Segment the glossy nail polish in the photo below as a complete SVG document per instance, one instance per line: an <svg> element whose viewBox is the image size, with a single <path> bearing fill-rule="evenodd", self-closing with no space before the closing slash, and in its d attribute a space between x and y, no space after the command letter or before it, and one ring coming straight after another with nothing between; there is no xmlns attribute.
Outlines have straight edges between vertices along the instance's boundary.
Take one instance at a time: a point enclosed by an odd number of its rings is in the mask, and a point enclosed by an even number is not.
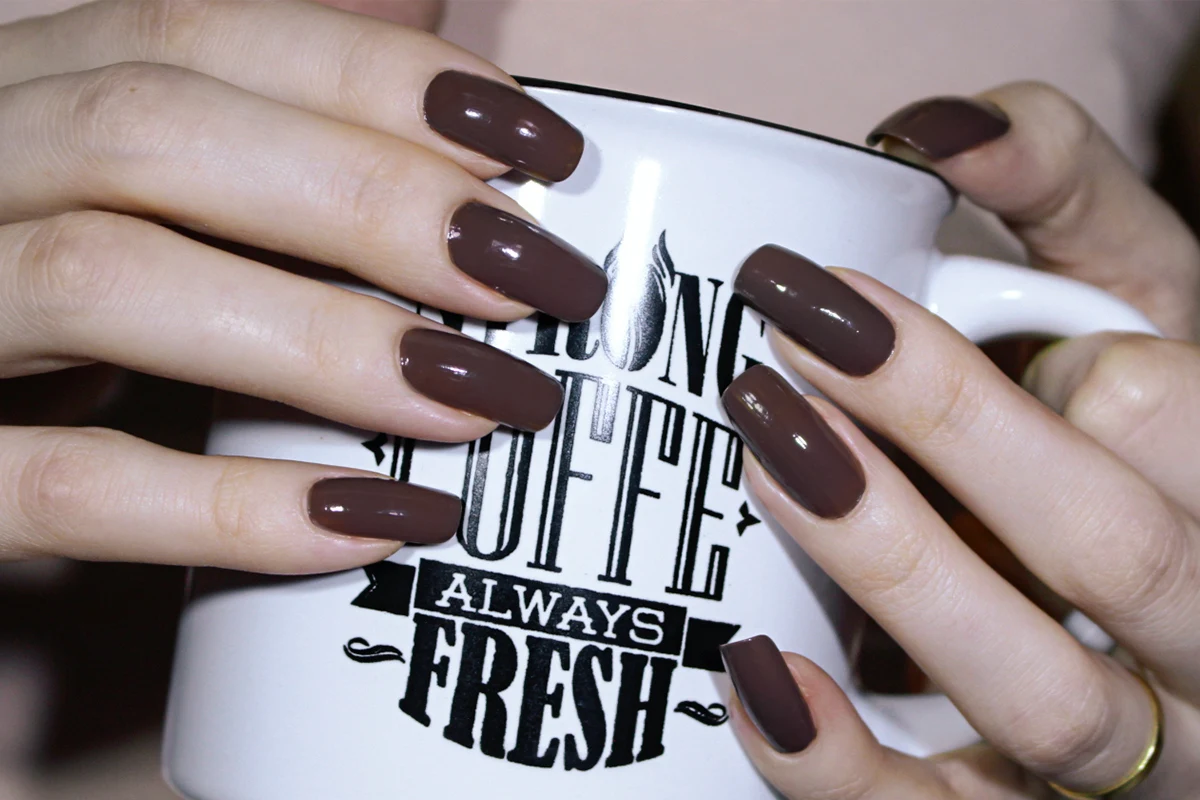
<svg viewBox="0 0 1200 800"><path fill-rule="evenodd" d="M899 110L880 123L867 137L867 143L872 146L889 137L902 141L928 158L936 161L958 155L1004 136L1012 126L1008 116L998 107L990 103L964 97L936 97L914 103Z"/></svg>
<svg viewBox="0 0 1200 800"><path fill-rule="evenodd" d="M538 430L547 426L557 414L562 404L563 390L558 381L527 363L511 356L498 349L461 335L424 328L414 328L403 334L400 345L400 361L403 377L416 391L442 404L522 430Z"/></svg>
<svg viewBox="0 0 1200 800"><path fill-rule="evenodd" d="M857 459L813 407L775 371L763 365L757 365L739 375L724 392L722 400L730 419L746 444L766 469L795 501L817 516L829 519L845 516L857 505L865 491L865 478Z"/></svg>
<svg viewBox="0 0 1200 800"><path fill-rule="evenodd" d="M759 248L739 267L733 289L745 302L768 318L784 333L838 369L850 375L861 376L871 373L887 360L895 346L895 329L887 317L837 276L799 255L778 246L768 245Z"/></svg>
<svg viewBox="0 0 1200 800"><path fill-rule="evenodd" d="M554 182L564 180L572 174L582 157L584 140L579 131L543 104L521 91L487 78L459 71L444 71L437 75L427 87L424 98L424 116L430 127L447 139L539 179Z"/></svg>
<svg viewBox="0 0 1200 800"><path fill-rule="evenodd" d="M461 518L462 504L458 497L444 492L383 478L330 478L318 482L311 487L308 497L308 511L313 523L330 531L348 536L427 544L442 543L454 536Z"/></svg>
<svg viewBox="0 0 1200 800"><path fill-rule="evenodd" d="M781 653L769 637L762 635L720 646L722 658L735 690L749 717L769 744L778 752L791 754L803 751L815 740L817 733L810 709Z"/></svg>
<svg viewBox="0 0 1200 800"><path fill-rule="evenodd" d="M457 267L472 278L501 293L564 321L575 322L589 319L603 303L608 286L607 276L602 269L569 244L539 227L511 214L480 203L470 203L458 208L451 220L448 235L449 257Z"/></svg>

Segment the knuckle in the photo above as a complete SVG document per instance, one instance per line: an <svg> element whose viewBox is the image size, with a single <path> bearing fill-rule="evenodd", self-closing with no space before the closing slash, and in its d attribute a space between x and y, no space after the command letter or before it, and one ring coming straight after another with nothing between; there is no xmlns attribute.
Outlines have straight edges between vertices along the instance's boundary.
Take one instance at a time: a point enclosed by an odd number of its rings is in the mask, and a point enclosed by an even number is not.
<svg viewBox="0 0 1200 800"><path fill-rule="evenodd" d="M121 267L137 224L134 220L110 213L89 211L63 214L38 224L26 240L16 259L17 294L32 307L35 317L50 327L62 327L80 318L89 316L116 294L125 279Z"/></svg>
<svg viewBox="0 0 1200 800"><path fill-rule="evenodd" d="M309 381L342 381L357 371L355 363L357 349L345 345L354 339L353 335L346 335L344 328L351 312L342 298L335 298L313 307L307 315L297 339L301 370Z"/></svg>
<svg viewBox="0 0 1200 800"><path fill-rule="evenodd" d="M256 469L249 459L230 459L221 471L214 482L209 512L211 527L215 534L222 552L235 556L249 548L268 524L260 511L261 505L255 501Z"/></svg>
<svg viewBox="0 0 1200 800"><path fill-rule="evenodd" d="M1155 421L1167 407L1178 379L1171 367L1171 351L1176 344L1147 337L1130 337L1118 341L1104 349L1096 359L1065 405L1064 416L1069 422L1114 448L1130 442Z"/></svg>
<svg viewBox="0 0 1200 800"><path fill-rule="evenodd" d="M410 197L415 186L440 186L436 176L425 177L418 175L419 168L413 159L405 158L393 149L373 148L350 157L335 170L329 181L328 196L330 207L336 218L343 220L353 235L369 242L391 233L395 226L397 209L422 207Z"/></svg>
<svg viewBox="0 0 1200 800"><path fill-rule="evenodd" d="M919 613L947 597L954 590L949 578L954 572L944 568L944 556L933 540L926 533L914 528L908 528L886 547L872 555L861 559L856 570L856 583L864 598L864 603L879 614L894 618Z"/></svg>
<svg viewBox="0 0 1200 800"><path fill-rule="evenodd" d="M214 7L212 0L128 0L127 6L132 17L132 23L137 34L136 39L144 49L144 55L147 61L168 60L188 55L205 30L205 23Z"/></svg>
<svg viewBox="0 0 1200 800"><path fill-rule="evenodd" d="M1012 97L1026 119L1026 129L1037 132L1030 153L1036 164L1037 182L1030 188L1031 194L1022 216L1040 220L1038 239L1049 244L1059 237L1076 232L1090 218L1099 198L1082 154L1087 153L1097 138L1104 136L1090 115L1072 98L1053 86L1039 82L1028 82L1006 87L1005 94L1012 93Z"/></svg>
<svg viewBox="0 0 1200 800"><path fill-rule="evenodd" d="M1090 613L1115 623L1146 625L1159 609L1169 608L1177 590L1196 570L1194 550L1178 513L1157 496L1143 500L1123 495L1119 513L1098 504L1097 514L1105 514L1103 521L1092 515L1091 535L1077 551L1065 583L1073 600Z"/></svg>
<svg viewBox="0 0 1200 800"><path fill-rule="evenodd" d="M870 797L880 789L879 777L875 771L870 771L859 768L849 773L839 774L838 779L824 786L814 788L805 795L812 800L864 800Z"/></svg>
<svg viewBox="0 0 1200 800"><path fill-rule="evenodd" d="M1054 124L1045 126L1042 131L1053 136L1050 143L1069 156L1077 152L1073 149L1082 146L1095 134L1095 124L1091 117L1073 98L1053 85L1038 81L1029 81L1014 85L1013 89L1021 94L1025 105L1040 119Z"/></svg>
<svg viewBox="0 0 1200 800"><path fill-rule="evenodd" d="M907 415L902 424L904 432L913 444L937 448L956 444L983 419L986 410L995 405L987 403L987 396L979 377L955 364L941 363L930 374L922 375L923 388L911 396L919 397L918 405Z"/></svg>
<svg viewBox="0 0 1200 800"><path fill-rule="evenodd" d="M351 40L335 63L336 75L336 96L338 104L352 114L377 113L381 90L386 91L388 87L380 86L380 64L396 63L398 42L396 36L380 36L372 31L362 30Z"/></svg>
<svg viewBox="0 0 1200 800"><path fill-rule="evenodd" d="M33 536L49 538L68 534L93 515L94 509L103 502L108 489L108 476L111 471L111 454L114 447L124 436L114 431L95 428L82 428L69 431L47 431L39 434L32 453L23 466L17 481L17 505L20 512L29 523Z"/></svg>
<svg viewBox="0 0 1200 800"><path fill-rule="evenodd" d="M179 99L191 84L192 73L179 67L139 62L127 62L101 68L88 73L67 106L67 128L82 158L88 160L93 167L128 163L162 154L169 145L173 131L182 126L178 120L173 121L168 109L180 107Z"/></svg>
<svg viewBox="0 0 1200 800"><path fill-rule="evenodd" d="M1027 693L1026 700L1015 712L1006 729L1014 732L1021 741L1014 748L1017 760L1036 774L1052 778L1068 775L1088 767L1107 750L1117 731L1114 709L1119 708L1108 695L1107 683L1092 665L1087 670L1088 678L1085 685L1067 684L1054 677L1046 691Z"/></svg>
<svg viewBox="0 0 1200 800"><path fill-rule="evenodd" d="M403 85L388 76L389 70L381 69L381 65L404 63L414 51L437 50L445 46L445 42L433 34L406 26L401 37L396 29L361 28L340 49L336 56L329 60L326 73L333 88L335 101L345 114L358 118L378 117L382 103L394 100L394 107L403 109L407 106L415 113L420 113L420 108L412 108L414 101ZM416 10L412 3L407 3L410 13Z"/></svg>

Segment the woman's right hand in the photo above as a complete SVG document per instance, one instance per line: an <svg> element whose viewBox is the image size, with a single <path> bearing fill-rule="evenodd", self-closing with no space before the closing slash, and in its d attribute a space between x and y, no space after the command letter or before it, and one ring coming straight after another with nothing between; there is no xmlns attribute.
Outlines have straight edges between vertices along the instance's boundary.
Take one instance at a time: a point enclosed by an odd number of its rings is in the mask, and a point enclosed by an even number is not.
<svg viewBox="0 0 1200 800"><path fill-rule="evenodd" d="M447 311L490 320L515 320L536 309L570 321L590 318L607 291L604 273L579 253L536 226L514 202L483 182L512 167L549 182L570 176L583 151L580 132L523 93L499 69L429 34L308 3L228 0L110 0L0 29L0 379L99 361L277 401L357 427L437 441L470 441L501 423L532 430L550 423L562 400L559 383L531 366L382 300L308 279L227 252L160 224L340 268L384 290ZM107 430L0 426L0 561L43 555L219 566L266 572L299 573L348 568L385 558L403 541L440 541L454 535L461 509L457 497L345 469L287 462L183 455Z"/></svg>

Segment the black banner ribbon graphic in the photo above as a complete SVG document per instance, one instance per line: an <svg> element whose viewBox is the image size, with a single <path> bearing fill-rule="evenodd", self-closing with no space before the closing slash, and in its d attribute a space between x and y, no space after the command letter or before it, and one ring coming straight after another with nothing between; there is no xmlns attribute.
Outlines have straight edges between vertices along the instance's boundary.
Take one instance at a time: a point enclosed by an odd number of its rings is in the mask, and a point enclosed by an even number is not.
<svg viewBox="0 0 1200 800"><path fill-rule="evenodd" d="M682 657L682 666L716 672L724 671L718 648L732 639L740 625L688 617L686 607L506 575L424 558L416 566L385 561L364 568L369 585L350 602L356 607L404 616L415 610L618 647ZM346 656L359 660L347 644Z"/></svg>
<svg viewBox="0 0 1200 800"><path fill-rule="evenodd" d="M370 584L351 603L355 606L405 616L409 615L412 590L416 569L412 566L383 561L363 568Z"/></svg>
<svg viewBox="0 0 1200 800"><path fill-rule="evenodd" d="M730 641L742 626L738 625L693 618L689 620L683 655L683 666L724 673L724 665L720 655L719 647Z"/></svg>

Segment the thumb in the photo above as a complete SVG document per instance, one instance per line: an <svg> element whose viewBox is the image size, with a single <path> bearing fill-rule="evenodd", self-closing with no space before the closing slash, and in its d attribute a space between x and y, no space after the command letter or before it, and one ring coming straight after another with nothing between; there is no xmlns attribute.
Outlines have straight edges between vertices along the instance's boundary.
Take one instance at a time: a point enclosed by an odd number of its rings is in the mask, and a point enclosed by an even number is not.
<svg viewBox="0 0 1200 800"><path fill-rule="evenodd" d="M998 215L1027 248L1031 264L1102 287L1143 310L1167 336L1191 339L1200 277L1200 249L1187 225L1163 199L1156 195L1081 105L1049 86L1022 82L993 89L976 98L948 97L932 98L907 106L880 123L867 139L869 145L882 142L891 153L923 162L981 207Z"/></svg>
<svg viewBox="0 0 1200 800"><path fill-rule="evenodd" d="M1098 357L1111 346L1130 335L1117 332L1103 332L1085 336L1060 340L1044 348L1027 367L1021 382L1023 387L1060 415L1064 413L1068 402L1090 373Z"/></svg>

